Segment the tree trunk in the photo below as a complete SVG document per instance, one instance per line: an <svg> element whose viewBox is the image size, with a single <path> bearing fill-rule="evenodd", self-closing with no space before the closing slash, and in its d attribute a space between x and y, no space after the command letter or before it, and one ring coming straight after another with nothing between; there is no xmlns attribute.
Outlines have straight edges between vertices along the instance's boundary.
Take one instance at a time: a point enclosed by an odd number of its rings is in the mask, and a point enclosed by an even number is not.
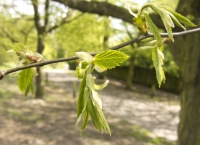
<svg viewBox="0 0 200 145"><path fill-rule="evenodd" d="M40 99L44 98L43 97L44 92L43 89L44 91L44 86L42 84L42 79L41 68L37 68L38 74L38 76L36 76L35 83L36 84L35 87L36 91L35 94L35 98ZM38 40L37 48L37 52L41 54L42 54L42 53L44 49L44 42L45 36L43 35L38 35L38 39L37 42Z"/></svg>
<svg viewBox="0 0 200 145"><path fill-rule="evenodd" d="M131 56L130 59L130 64L127 76L126 81L126 89L131 89L132 85L133 78L134 72L134 60L135 60L134 56Z"/></svg>
<svg viewBox="0 0 200 145"><path fill-rule="evenodd" d="M199 116L200 110L200 40L200 34L194 34L196 35L191 35L184 38L185 42L185 46L182 51L184 52L183 61L183 62L180 67L181 78L182 84L181 93L180 98L181 96L181 102L180 121L178 131L178 145L200 145L200 114Z"/></svg>
<svg viewBox="0 0 200 145"><path fill-rule="evenodd" d="M200 145L200 89L200 34L198 33L196 34L192 34L185 36L181 38L177 41L175 40L174 46L178 46L180 47L173 48L179 50L179 53L176 53L172 52L175 58L176 57L180 55L181 55L181 60L177 61L180 67L180 77L182 86L181 87L181 92L180 96L181 98L181 102L180 121L178 129L178 145ZM199 18L200 14L200 1L198 0L180 0L177 11L183 14L184 15L192 15L197 19Z"/></svg>

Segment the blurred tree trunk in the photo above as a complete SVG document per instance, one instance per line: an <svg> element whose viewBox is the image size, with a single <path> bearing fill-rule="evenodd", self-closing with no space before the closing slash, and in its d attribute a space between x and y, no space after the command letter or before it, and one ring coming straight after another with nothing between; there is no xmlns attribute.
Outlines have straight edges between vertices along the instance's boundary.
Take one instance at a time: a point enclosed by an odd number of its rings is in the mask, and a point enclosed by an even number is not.
<svg viewBox="0 0 200 145"><path fill-rule="evenodd" d="M176 61L180 67L180 77L182 85L181 88L181 92L180 96L181 98L181 102L180 121L178 129L178 145L200 145L200 89L200 33L192 34L177 39L174 44L171 44L172 53ZM193 23L198 24L198 20L200 17L200 0L180 0L178 6L177 11L186 16L189 15L193 15L195 19Z"/></svg>
<svg viewBox="0 0 200 145"><path fill-rule="evenodd" d="M42 84L42 77L41 68L39 67L37 68L38 76L36 76L35 81L35 90L36 88L35 93L35 98L41 99L43 98L44 90L44 86ZM38 32L38 37L37 52L41 54L42 54L45 47L44 44L45 35L39 34L43 32Z"/></svg>
<svg viewBox="0 0 200 145"><path fill-rule="evenodd" d="M42 1L38 0L31 0L34 11L34 19L35 27L37 31L37 52L41 54L43 53L45 47L44 43L45 41L45 37L46 37L48 33L50 33L54 30L67 23L69 23L73 20L68 20L68 19L71 15L69 9L66 17L62 18L62 20L54 25L47 28L47 27L49 23L49 18L50 14L49 12L50 0L46 0ZM36 80L36 89L35 98L43 98L43 90L42 79L41 72L40 68L37 68L38 72L38 77L37 75L35 82ZM43 3L44 1L44 16L39 13L39 7L40 3ZM72 19L74 20L79 17L82 15L80 15Z"/></svg>
<svg viewBox="0 0 200 145"><path fill-rule="evenodd" d="M134 63L135 59L134 56L131 56L129 61L130 61L129 69L128 72L126 80L126 89L131 89L132 85L133 78L134 74Z"/></svg>
<svg viewBox="0 0 200 145"><path fill-rule="evenodd" d="M37 32L37 52L41 54L42 54L45 46L44 47L44 42L46 34L46 28L48 23L49 13L48 15L49 4L49 0L46 0L45 3L45 12L44 25L41 25L41 20L39 12L39 1L37 0L32 0L32 3L34 11L34 21ZM38 76L36 76L35 83L36 92L35 93L35 98L42 99L43 97L43 89L42 80L41 69L39 68L37 68L38 74Z"/></svg>

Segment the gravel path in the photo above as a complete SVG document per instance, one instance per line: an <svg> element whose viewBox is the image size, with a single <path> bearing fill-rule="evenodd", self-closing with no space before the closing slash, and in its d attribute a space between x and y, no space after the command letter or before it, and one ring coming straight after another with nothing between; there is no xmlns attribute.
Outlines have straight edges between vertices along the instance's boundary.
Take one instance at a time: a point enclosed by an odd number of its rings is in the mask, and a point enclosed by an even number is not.
<svg viewBox="0 0 200 145"><path fill-rule="evenodd" d="M175 141L177 138L177 126L179 121L178 114L180 109L180 105L170 105L147 98L147 95L123 89L123 84L115 81L110 82L115 85L109 85L103 90L99 92L102 98L103 102L103 110L109 113L114 116L127 120L129 122L139 126L149 131L153 137L163 137L170 141ZM72 83L77 81L77 78L72 75L65 75L62 70L60 73L61 78L57 73L48 71L49 75L48 76L49 81L57 81L60 86L61 84L65 88L72 91ZM171 95L171 94L164 92L160 95L164 94L166 96ZM65 83L59 83L63 81ZM145 89L145 87L139 89Z"/></svg>
<svg viewBox="0 0 200 145"><path fill-rule="evenodd" d="M177 126L179 121L178 117L178 113L180 109L180 107L178 106L174 106L165 104L150 100L151 99L145 99L144 95L139 94L129 91L124 90L120 88L116 88L115 86L110 86L101 92L103 99L104 106L104 110L108 111L110 113L115 116L117 116L137 125L141 126L142 128L146 129L152 133L152 136L157 136L166 138L167 140L174 141L177 139Z"/></svg>

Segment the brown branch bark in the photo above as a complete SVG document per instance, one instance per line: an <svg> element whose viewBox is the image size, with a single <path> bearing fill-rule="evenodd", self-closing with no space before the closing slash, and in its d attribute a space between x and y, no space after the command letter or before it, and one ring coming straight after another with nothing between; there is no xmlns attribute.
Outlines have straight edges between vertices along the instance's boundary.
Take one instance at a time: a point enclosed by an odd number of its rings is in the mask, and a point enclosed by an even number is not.
<svg viewBox="0 0 200 145"><path fill-rule="evenodd" d="M38 4L39 6L38 0L32 0L32 3L34 11L34 20L35 26L38 32L41 32L42 26L40 23L40 16L38 10Z"/></svg>
<svg viewBox="0 0 200 145"><path fill-rule="evenodd" d="M49 18L49 0L46 0L45 3L45 12L44 25L46 31L47 24L48 26Z"/></svg>
<svg viewBox="0 0 200 145"><path fill-rule="evenodd" d="M92 13L100 15L109 16L116 18L122 19L122 20L127 22L132 23L132 20L133 16L125 9L121 7L116 6L107 2L103 2L91 1L90 2L86 1L82 1L64 0L52 0L61 3L71 8L78 10L82 12L85 12Z"/></svg>
<svg viewBox="0 0 200 145"><path fill-rule="evenodd" d="M110 16L114 18L120 19L126 22L133 24L133 20L132 22L133 17L128 11L128 10L122 7L111 4L107 2L88 1L71 0L54 0L52 1L58 2L73 9L80 10L78 11L90 13L97 14L101 16ZM163 28L164 30L164 26L160 18L157 14L152 14L150 15L153 20L159 28ZM178 30L180 30L179 28Z"/></svg>

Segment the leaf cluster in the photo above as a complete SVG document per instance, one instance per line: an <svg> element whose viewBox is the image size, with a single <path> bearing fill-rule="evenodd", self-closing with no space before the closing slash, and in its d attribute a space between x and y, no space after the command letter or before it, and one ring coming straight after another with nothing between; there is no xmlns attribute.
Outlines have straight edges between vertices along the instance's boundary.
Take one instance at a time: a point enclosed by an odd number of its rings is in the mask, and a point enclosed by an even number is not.
<svg viewBox="0 0 200 145"><path fill-rule="evenodd" d="M129 57L127 55L121 52L113 50L108 50L104 52L102 52L93 57L89 54L85 52L77 52L76 55L82 60L79 62L79 66L77 66L76 73L78 77L78 78L82 80L80 88L79 93L77 108L77 120L76 125L77 125L82 121L81 134L87 124L89 117L91 117L93 124L102 134L104 130L107 130L111 136L111 132L108 124L102 110L102 101L100 96L98 92L97 91L102 89L106 87L109 82L108 80L102 84L100 85L95 84L95 77L92 76L92 72L94 69L99 72L102 72L106 70L106 69L110 69L115 67L126 60Z"/></svg>
<svg viewBox="0 0 200 145"><path fill-rule="evenodd" d="M153 35L157 43L156 44L152 50L152 58L153 62L156 72L156 77L160 88L162 82L166 81L165 80L165 75L163 70L163 66L164 64L163 62L164 58L164 54L162 53L163 45L168 41L162 39L159 32L157 27L154 23L150 17L148 12L145 10L148 8L150 8L160 15L162 21L168 34L169 40L173 41L174 43L174 40L172 32L172 28L176 27L174 26L176 25L184 30L186 30L185 26L184 25L191 27L195 27L196 25L192 23L192 22L182 15L176 12L169 7L168 6L164 6L158 3L145 3L138 12L137 14L133 14L133 12L129 9L130 13L134 15L133 21L136 26L137 26L141 33L142 34L147 34L149 30Z"/></svg>
<svg viewBox="0 0 200 145"><path fill-rule="evenodd" d="M15 43L13 49L8 51L8 53L15 53L19 58L18 66L24 66L30 64L39 62L43 60L43 56L37 53L33 52L27 48L28 47L21 43ZM29 91L31 91L33 95L34 91L34 87L33 80L34 76L37 76L37 73L35 68L29 68L17 72L16 74L18 77L18 85L19 89L23 92L25 97L28 95Z"/></svg>

